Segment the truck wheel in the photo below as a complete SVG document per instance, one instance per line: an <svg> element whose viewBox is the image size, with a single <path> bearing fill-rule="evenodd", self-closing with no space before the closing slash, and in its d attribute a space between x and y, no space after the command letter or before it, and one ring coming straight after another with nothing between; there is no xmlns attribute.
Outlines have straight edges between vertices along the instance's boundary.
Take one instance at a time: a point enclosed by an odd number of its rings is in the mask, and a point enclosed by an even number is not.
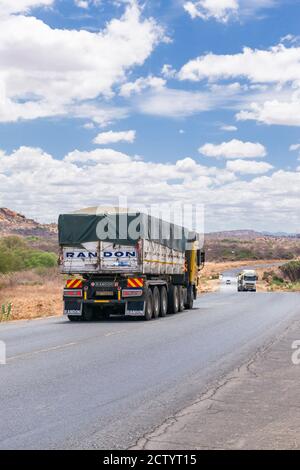
<svg viewBox="0 0 300 470"><path fill-rule="evenodd" d="M194 298L193 287L191 286L189 286L187 290L187 303L185 305L186 309L190 309L190 311L193 307Z"/></svg>
<svg viewBox="0 0 300 470"><path fill-rule="evenodd" d="M147 321L151 320L153 315L153 297L151 289L148 289L146 296L146 300L145 311L144 319Z"/></svg>
<svg viewBox="0 0 300 470"><path fill-rule="evenodd" d="M197 288L194 284L193 289L193 294L194 300L197 300L197 295L198 293Z"/></svg>
<svg viewBox="0 0 300 470"><path fill-rule="evenodd" d="M86 304L84 305L83 306L83 312L82 317L83 321L92 321L93 319L94 314L92 305Z"/></svg>
<svg viewBox="0 0 300 470"><path fill-rule="evenodd" d="M79 321L83 318L80 316L72 315L68 315L68 317L69 321L74 322Z"/></svg>
<svg viewBox="0 0 300 470"><path fill-rule="evenodd" d="M178 286L179 301L179 305L178 310L180 312L184 311L184 292L182 286Z"/></svg>
<svg viewBox="0 0 300 470"><path fill-rule="evenodd" d="M168 313L173 314L173 313L177 313L179 308L179 294L178 287L173 285L172 284L169 288L168 297Z"/></svg>
<svg viewBox="0 0 300 470"><path fill-rule="evenodd" d="M161 289L160 296L160 315L161 317L165 317L167 315L168 307L168 296L167 292L166 287L162 287Z"/></svg>
<svg viewBox="0 0 300 470"><path fill-rule="evenodd" d="M155 286L152 293L153 297L153 316L155 319L159 317L160 311L160 295L159 290L157 286Z"/></svg>

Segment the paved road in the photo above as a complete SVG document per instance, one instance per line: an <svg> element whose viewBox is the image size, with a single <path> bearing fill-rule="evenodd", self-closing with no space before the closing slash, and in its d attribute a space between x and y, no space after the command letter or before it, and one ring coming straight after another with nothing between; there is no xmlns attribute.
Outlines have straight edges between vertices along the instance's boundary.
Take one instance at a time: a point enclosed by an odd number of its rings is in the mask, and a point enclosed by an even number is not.
<svg viewBox="0 0 300 470"><path fill-rule="evenodd" d="M271 339L300 313L299 294L269 293L237 293L225 288L219 293L202 296L194 310L171 316L151 322L116 320L108 322L82 323L70 323L61 317L0 325L0 340L7 342L8 365L0 365L0 449L81 448L127 448L170 416L191 403L217 380L248 359L260 347Z"/></svg>
<svg viewBox="0 0 300 470"><path fill-rule="evenodd" d="M220 284L220 291L226 293L232 292L232 293L237 291L237 277L240 272L245 269L254 270L257 268L269 268L276 267L281 265L283 264L278 262L274 263L270 263L254 265L246 266L248 265L246 265L235 268L232 268L228 270L223 272ZM225 281L230 280L231 284L227 285Z"/></svg>

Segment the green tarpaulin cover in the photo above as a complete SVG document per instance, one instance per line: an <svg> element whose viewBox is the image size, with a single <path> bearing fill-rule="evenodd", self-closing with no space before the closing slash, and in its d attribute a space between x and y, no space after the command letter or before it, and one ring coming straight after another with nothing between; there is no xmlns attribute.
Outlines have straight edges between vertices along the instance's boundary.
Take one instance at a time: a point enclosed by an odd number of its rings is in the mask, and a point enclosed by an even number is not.
<svg viewBox="0 0 300 470"><path fill-rule="evenodd" d="M196 234L182 227L142 213L120 213L114 214L110 213L104 214L75 213L73 214L64 214L59 216L58 226L59 230L59 241L60 245L71 246L77 246L89 242L94 242L98 240L127 245L135 245L139 239L145 239L157 242L161 244L180 251L185 251L187 247L187 243L196 240Z"/></svg>

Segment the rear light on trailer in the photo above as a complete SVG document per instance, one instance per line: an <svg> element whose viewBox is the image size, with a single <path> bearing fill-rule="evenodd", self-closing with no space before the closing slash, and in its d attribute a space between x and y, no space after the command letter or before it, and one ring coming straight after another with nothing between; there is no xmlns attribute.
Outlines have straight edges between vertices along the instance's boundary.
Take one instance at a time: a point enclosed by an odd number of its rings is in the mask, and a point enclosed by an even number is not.
<svg viewBox="0 0 300 470"><path fill-rule="evenodd" d="M135 297L142 296L143 294L143 290L141 289L136 289L132 290L128 289L124 289L122 292L122 297Z"/></svg>
<svg viewBox="0 0 300 470"><path fill-rule="evenodd" d="M64 296L67 297L82 297L82 290L80 289L64 289Z"/></svg>

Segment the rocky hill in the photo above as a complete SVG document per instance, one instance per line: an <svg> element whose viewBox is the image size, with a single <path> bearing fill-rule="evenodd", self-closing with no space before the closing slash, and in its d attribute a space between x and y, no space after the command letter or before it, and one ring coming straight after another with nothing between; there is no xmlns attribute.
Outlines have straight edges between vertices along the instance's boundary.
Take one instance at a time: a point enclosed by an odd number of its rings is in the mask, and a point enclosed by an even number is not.
<svg viewBox="0 0 300 470"><path fill-rule="evenodd" d="M27 218L23 215L6 208L0 208L0 236L18 235L28 237L39 237L53 239L57 237L57 224L41 224L31 219Z"/></svg>
<svg viewBox="0 0 300 470"><path fill-rule="evenodd" d="M230 230L228 231L224 231L207 233L205 236L206 239L221 240L227 239L244 240L252 240L264 238L299 238L300 235L281 232L276 233L268 232L260 232L252 230Z"/></svg>

